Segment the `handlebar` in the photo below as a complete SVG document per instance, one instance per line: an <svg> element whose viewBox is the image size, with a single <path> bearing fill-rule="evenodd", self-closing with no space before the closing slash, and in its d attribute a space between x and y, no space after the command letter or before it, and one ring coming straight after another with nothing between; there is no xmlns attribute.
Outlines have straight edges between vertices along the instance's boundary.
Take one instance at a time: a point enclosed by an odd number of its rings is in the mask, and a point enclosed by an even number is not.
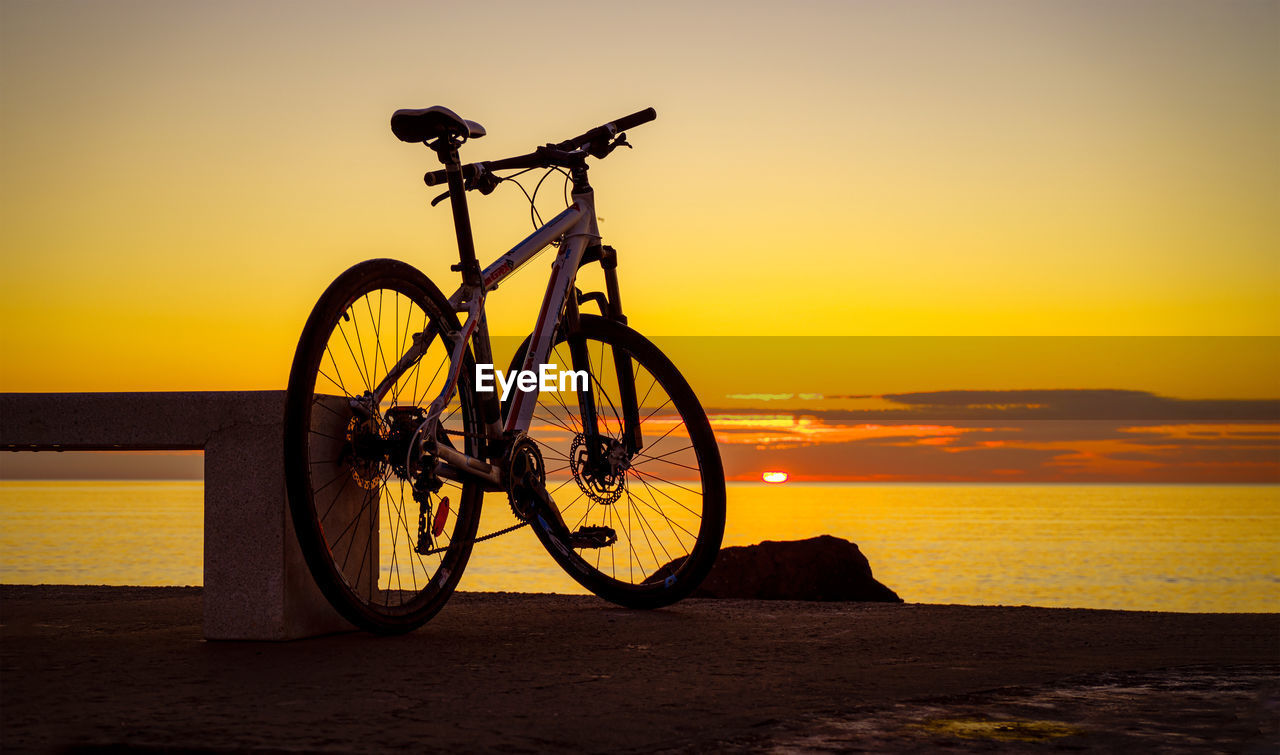
<svg viewBox="0 0 1280 755"><path fill-rule="evenodd" d="M626 116L592 129L573 139L567 140L556 145L558 149L571 150L583 148L603 139L608 139L621 132L656 119L656 111L651 107Z"/></svg>
<svg viewBox="0 0 1280 755"><path fill-rule="evenodd" d="M579 159L588 154L600 158L606 156L610 150L610 140L621 132L656 119L656 110L651 107L594 128L574 138L546 147L541 147L529 154L500 160L462 165L462 176L465 181L493 171L544 167L558 164L567 158ZM424 177L425 185L432 186L447 182L447 171L441 170L427 173ZM564 153L576 153L585 149L585 154L568 155Z"/></svg>

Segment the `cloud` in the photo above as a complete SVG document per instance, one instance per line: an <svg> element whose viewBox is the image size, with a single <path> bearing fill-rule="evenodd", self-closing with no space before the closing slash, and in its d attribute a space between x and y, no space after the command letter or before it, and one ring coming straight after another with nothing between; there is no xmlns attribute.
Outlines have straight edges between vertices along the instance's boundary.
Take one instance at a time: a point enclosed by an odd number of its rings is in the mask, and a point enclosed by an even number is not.
<svg viewBox="0 0 1280 755"><path fill-rule="evenodd" d="M944 419L1004 417L1026 419L1166 420L1280 420L1280 399L1184 399L1165 397L1143 391L1108 389L1051 389L1053 390L943 391L889 394L882 396L885 400L908 407L912 412Z"/></svg>
<svg viewBox="0 0 1280 755"><path fill-rule="evenodd" d="M838 479L944 481L1247 482L1280 483L1280 401L1175 400L1142 391L1043 390L1039 391L947 391L884 396L908 408L890 412L879 410L735 410L710 414L730 478L756 479L764 467L787 469L796 480Z"/></svg>

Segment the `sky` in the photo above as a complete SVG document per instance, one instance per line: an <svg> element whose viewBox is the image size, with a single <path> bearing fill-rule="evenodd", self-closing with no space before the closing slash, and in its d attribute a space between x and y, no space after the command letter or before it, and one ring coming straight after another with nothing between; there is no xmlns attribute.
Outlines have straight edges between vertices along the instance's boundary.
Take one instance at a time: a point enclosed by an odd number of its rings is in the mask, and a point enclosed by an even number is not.
<svg viewBox="0 0 1280 755"><path fill-rule="evenodd" d="M635 149L616 153L592 172L605 240L619 249L624 303L632 326L655 337L770 338L808 352L721 368L690 363L691 379L714 416L779 408L753 395L792 393L786 416L836 419L812 412L863 410L825 396L973 390L1129 390L1171 399L1271 399L1278 396L1275 338L1280 331L1280 6L1273 2L918 2L666 3L26 2L0 2L0 391L282 389L300 329L318 293L343 269L367 257L390 256L416 264L448 291L455 250L447 204L432 209L420 173L437 168L429 150L395 141L387 122L394 109L442 104L486 125L489 135L464 147L464 160L503 158L651 105L660 118L630 133ZM471 202L480 257L495 257L529 230L527 203L512 186ZM493 330L512 337L530 330L549 255L513 279L490 301ZM844 341L848 361L822 361L830 345L792 337L893 337L868 351L867 341ZM990 348L905 337L1023 337L1017 348ZM795 468L816 468L825 444L784 449ZM1278 480L1274 441L1259 462ZM911 454L974 436L956 432L952 441L913 444ZM544 212L556 209L556 185L538 201ZM1077 452L1028 447L1051 461ZM1094 343L1073 360L1065 343ZM1099 346L1116 335L1148 339ZM1265 406L1250 422L1275 422ZM1260 455L1232 441L1233 453Z"/></svg>

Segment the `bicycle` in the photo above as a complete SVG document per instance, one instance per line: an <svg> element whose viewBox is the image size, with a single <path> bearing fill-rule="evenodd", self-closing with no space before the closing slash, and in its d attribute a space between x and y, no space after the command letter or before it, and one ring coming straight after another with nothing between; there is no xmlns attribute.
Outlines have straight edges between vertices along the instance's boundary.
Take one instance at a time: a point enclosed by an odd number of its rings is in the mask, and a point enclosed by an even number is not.
<svg viewBox="0 0 1280 755"><path fill-rule="evenodd" d="M579 584L602 598L630 608L658 608L687 597L711 569L722 539L725 514L724 476L718 448L704 410L684 378L654 344L629 327L620 302L616 251L601 242L586 159L602 160L627 143L625 131L657 118L652 107L522 156L462 165L458 148L486 131L444 107L395 112L390 123L396 138L431 148L445 168L425 175L427 186L444 184L453 215L462 284L447 298L426 275L404 262L381 258L355 264L328 287L306 320L290 372L284 426L286 484L294 528L306 562L321 591L340 614L357 627L383 634L411 631L438 613L455 589L476 542L528 525L555 561ZM513 357L509 368L541 374L546 365L572 365L571 386L521 383L504 401L498 392L482 392L476 365L492 367L492 349L485 316L485 298L509 276L551 245L557 250L535 327ZM562 172L572 189L568 206L482 270L474 249L466 192L491 193L501 184L534 169ZM518 523L499 532L476 536L484 493L504 493ZM575 286L578 269L594 262L602 267L606 290L584 293ZM581 311L583 304L598 306L599 315Z"/></svg>

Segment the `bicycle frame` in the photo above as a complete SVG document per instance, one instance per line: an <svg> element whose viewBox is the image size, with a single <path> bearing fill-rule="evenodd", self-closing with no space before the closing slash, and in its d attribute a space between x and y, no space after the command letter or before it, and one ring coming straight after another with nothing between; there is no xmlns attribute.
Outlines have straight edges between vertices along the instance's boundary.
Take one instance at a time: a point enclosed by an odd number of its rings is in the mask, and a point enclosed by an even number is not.
<svg viewBox="0 0 1280 755"><path fill-rule="evenodd" d="M467 281L466 269L470 230L463 199L463 220L467 222L465 237L459 227L459 243L465 280L448 300L455 312L468 314L459 332L438 334L450 348L451 371L440 394L432 401L419 434L422 451L435 456L456 469L468 473L501 488L504 471L491 462L493 454L485 453L489 460L472 457L435 441L435 428L441 413L455 395L468 343L472 344L476 363L492 363L492 352L484 308L487 294L558 239L563 240L557 253L524 363L524 370L533 370L549 356L559 324L569 306L576 313L576 298L572 296L577 273L589 246L600 244L593 193L588 185L582 192L575 187L572 204L482 270L474 284ZM516 390L504 424L501 419L500 405L496 394L482 398L486 440L495 441L528 431L538 396L537 388L529 392ZM434 334L427 331L414 335L413 343L374 390L369 403L376 408L399 379L423 356ZM594 436L596 429L593 398L590 385L579 396L585 429ZM606 274L616 309L616 278L609 269ZM454 198L455 222L458 218L458 200Z"/></svg>

